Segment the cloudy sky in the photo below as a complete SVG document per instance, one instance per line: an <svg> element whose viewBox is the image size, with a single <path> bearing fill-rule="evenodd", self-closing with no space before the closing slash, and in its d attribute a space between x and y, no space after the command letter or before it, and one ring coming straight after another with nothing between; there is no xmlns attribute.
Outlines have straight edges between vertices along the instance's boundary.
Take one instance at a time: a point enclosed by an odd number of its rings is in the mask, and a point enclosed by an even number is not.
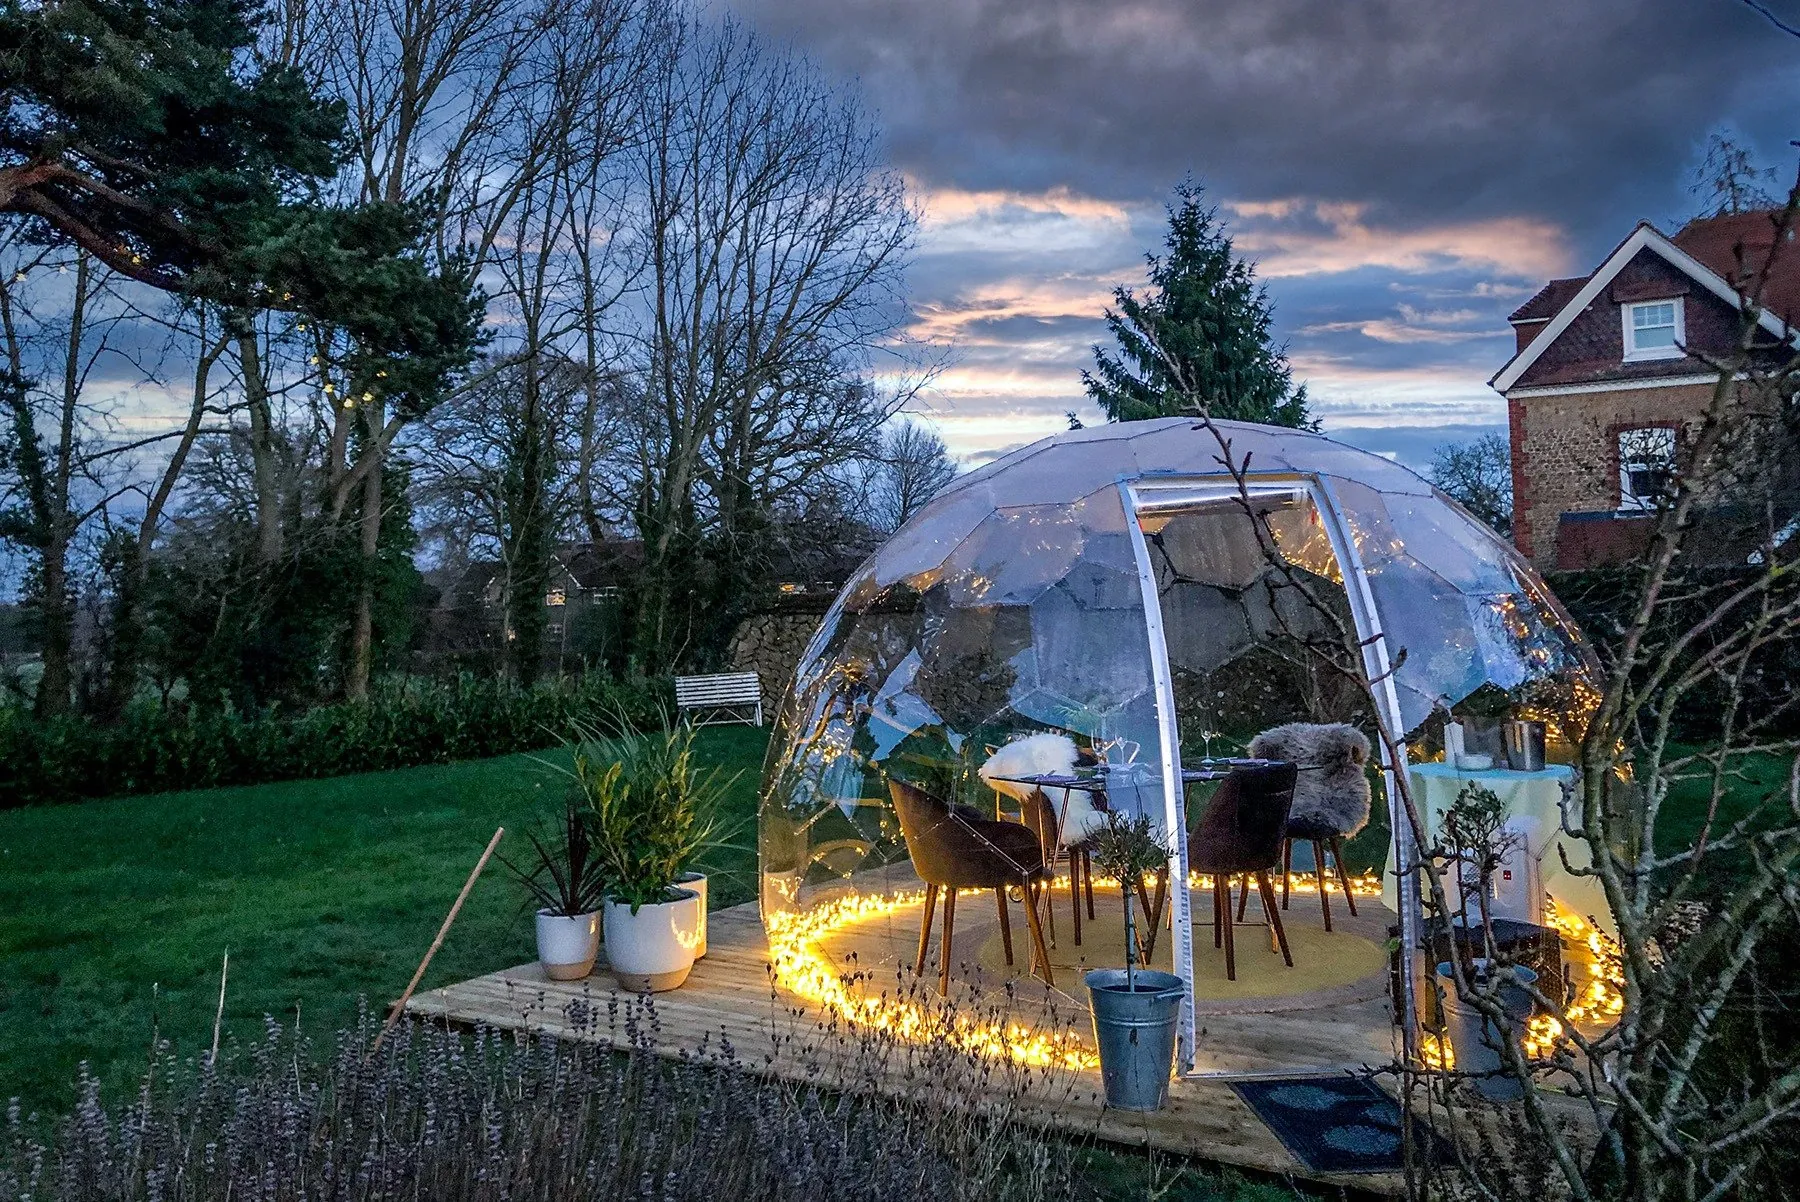
<svg viewBox="0 0 1800 1202"><path fill-rule="evenodd" d="M895 163L913 182L925 216L912 284L919 335L953 345L954 361L927 406L955 452L973 462L1061 427L1070 408L1094 419L1079 386L1112 286L1142 279L1142 255L1161 239L1164 199L1185 172L1202 182L1268 284L1280 333L1328 431L1417 465L1434 445L1504 426L1504 404L1484 386L1512 346L1505 315L1549 277L1585 272L1642 217L1672 230L1696 203L1686 189L1710 133L1725 129L1769 163L1792 162L1800 41L1779 32L1742 0L1236 0L733 0L732 9L861 85L881 115ZM1770 11L1800 24L1800 0L1765 0Z"/></svg>

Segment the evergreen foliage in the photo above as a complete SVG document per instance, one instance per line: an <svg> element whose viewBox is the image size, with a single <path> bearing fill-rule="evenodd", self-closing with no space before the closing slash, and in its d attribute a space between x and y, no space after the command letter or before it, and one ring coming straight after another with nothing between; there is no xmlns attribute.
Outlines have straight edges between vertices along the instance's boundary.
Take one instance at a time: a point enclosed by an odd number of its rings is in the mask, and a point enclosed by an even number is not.
<svg viewBox="0 0 1800 1202"><path fill-rule="evenodd" d="M1119 349L1116 355L1094 346L1095 369L1082 375L1089 395L1115 422L1204 412L1215 418L1314 429L1304 385L1294 386L1284 350L1271 342L1272 307L1249 262L1237 256L1214 208L1203 204L1201 187L1186 180L1176 188L1177 203L1170 205L1164 255L1147 254L1149 293L1143 297L1121 285L1105 318Z"/></svg>
<svg viewBox="0 0 1800 1202"><path fill-rule="evenodd" d="M410 416L428 409L473 354L482 306L465 262L430 264L423 250L430 228L423 208L404 204L334 205L321 196L343 159L344 106L317 94L296 69L252 53L263 11L247 0L0 0L0 212L24 218L48 241L77 245L116 273L160 289L218 303L240 316L271 308L296 312L347 333L352 349L338 369L349 397L380 394L393 412Z"/></svg>

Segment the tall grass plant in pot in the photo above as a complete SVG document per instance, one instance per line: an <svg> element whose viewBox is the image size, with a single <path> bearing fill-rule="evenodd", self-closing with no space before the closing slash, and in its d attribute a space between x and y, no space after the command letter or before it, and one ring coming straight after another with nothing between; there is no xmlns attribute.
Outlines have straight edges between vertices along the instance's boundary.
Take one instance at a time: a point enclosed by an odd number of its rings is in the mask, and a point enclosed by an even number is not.
<svg viewBox="0 0 1800 1202"><path fill-rule="evenodd" d="M565 798L555 829L544 837L528 831L534 859L523 866L501 856L502 861L523 884L537 905L535 921L538 958L547 976L555 980L576 980L588 976L597 958L604 885L589 826L584 797L573 789Z"/></svg>
<svg viewBox="0 0 1800 1202"><path fill-rule="evenodd" d="M703 771L696 764L693 727L678 723L659 730L581 742L574 751L572 770L585 795L595 849L607 886L602 909L608 964L621 985L636 992L658 992L682 985L704 946L704 893L681 884L701 854L717 842L719 799L729 783L717 770Z"/></svg>

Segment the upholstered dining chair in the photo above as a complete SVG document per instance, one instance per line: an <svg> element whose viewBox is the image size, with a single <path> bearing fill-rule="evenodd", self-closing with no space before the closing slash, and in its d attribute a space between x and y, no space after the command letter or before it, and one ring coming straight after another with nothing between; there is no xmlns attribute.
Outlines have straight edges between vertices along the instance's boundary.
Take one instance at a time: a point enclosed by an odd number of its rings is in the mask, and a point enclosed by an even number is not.
<svg viewBox="0 0 1800 1202"><path fill-rule="evenodd" d="M1250 755L1295 763L1300 768L1282 854L1282 909L1288 908L1293 841L1304 840L1311 843L1325 931L1332 931L1327 851L1352 918L1358 913L1342 854L1343 842L1359 833L1368 824L1371 808L1371 792L1366 769L1371 750L1368 738L1353 726L1342 723L1322 724L1292 723L1259 733L1250 743Z"/></svg>
<svg viewBox="0 0 1800 1202"><path fill-rule="evenodd" d="M1212 876L1215 947L1224 947L1228 980L1236 980L1232 878L1242 875L1246 899L1253 879L1287 967L1294 964L1269 875L1279 864L1295 788L1296 767L1288 762L1265 766L1236 769L1219 784L1189 839L1189 868Z"/></svg>
<svg viewBox="0 0 1800 1202"><path fill-rule="evenodd" d="M953 956L953 936L957 889L994 889L1006 964L1014 963L1006 889L1017 884L1024 894L1034 962L1041 966L1044 982L1054 985L1053 972L1039 917L1039 893L1049 870L1037 835L1024 824L986 818L971 808L948 803L911 784L890 778L889 789L913 866L927 887L915 972L923 976L938 896L943 894L944 906L939 981L941 994L947 994Z"/></svg>

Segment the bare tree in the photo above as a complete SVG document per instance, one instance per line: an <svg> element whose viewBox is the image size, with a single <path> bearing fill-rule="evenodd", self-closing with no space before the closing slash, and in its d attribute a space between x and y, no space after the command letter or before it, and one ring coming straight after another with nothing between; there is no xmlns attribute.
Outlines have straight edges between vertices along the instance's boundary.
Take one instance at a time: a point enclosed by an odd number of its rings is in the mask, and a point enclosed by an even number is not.
<svg viewBox="0 0 1800 1202"><path fill-rule="evenodd" d="M460 262L513 301L511 317L527 322L517 346L488 360L487 371L501 371L517 357L530 362L552 339L542 301L553 283L547 268L567 251L567 171L570 160L608 155L621 138L637 8L633 0L537 0L524 6L488 0L452 4L434 0L391 0L373 5L332 0L292 0L271 39L281 52L321 73L348 108L352 165L342 184L348 198L423 205L433 213L439 262ZM383 465L395 436L419 413L390 410L378 388L348 396L329 368L346 354L335 331L312 330L303 381L311 388L311 417L326 428L322 508L328 522L354 517L358 547L367 565L377 556L383 520ZM367 690L373 637L373 573L365 570L356 595L345 660L345 693L355 698ZM262 398L273 391L265 366L240 353L241 375L251 400L258 478L274 475L275 438L255 435ZM260 492L273 504L273 484Z"/></svg>
<svg viewBox="0 0 1800 1202"><path fill-rule="evenodd" d="M0 539L24 551L28 562L28 593L40 643L42 670L34 705L39 716L61 715L72 707L77 674L75 632L82 539L96 521L104 524L113 504L137 487L130 471L132 454L177 436L169 431L140 437L121 437L114 413L125 389L111 382L96 388L94 376L134 366L126 347L129 325L143 315L120 291L117 279L85 252L59 252L27 238L25 229L15 224L0 232L0 401L4 406L5 433L0 434Z"/></svg>
<svg viewBox="0 0 1800 1202"><path fill-rule="evenodd" d="M641 241L644 271L629 331L633 363L647 382L626 476L617 497L646 543L637 650L646 667L668 665L691 636L695 599L678 579L705 539L720 550L720 579L739 580L775 491L805 479L807 463L861 453L889 408L863 386L848 388L897 328L904 312L898 286L916 221L899 177L882 165L872 124L854 97L830 86L809 64L764 45L730 20L711 27L686 18L672 21L643 88L642 133L633 150L634 236Z"/></svg>
<svg viewBox="0 0 1800 1202"><path fill-rule="evenodd" d="M1506 438L1498 434L1490 434L1466 443L1444 444L1435 449L1428 477L1433 484L1498 533L1510 537L1512 528L1513 492L1510 446Z"/></svg>
<svg viewBox="0 0 1800 1202"><path fill-rule="evenodd" d="M884 436L879 457L873 465L868 508L871 525L885 534L890 534L902 525L956 475L957 467L937 433L921 422L902 419L891 425Z"/></svg>
<svg viewBox="0 0 1800 1202"><path fill-rule="evenodd" d="M1781 202L1776 190L1777 175L1773 168L1758 167L1750 151L1725 134L1715 132L1709 136L1706 154L1694 173L1688 190L1699 203L1698 218L1742 213L1778 207Z"/></svg>

